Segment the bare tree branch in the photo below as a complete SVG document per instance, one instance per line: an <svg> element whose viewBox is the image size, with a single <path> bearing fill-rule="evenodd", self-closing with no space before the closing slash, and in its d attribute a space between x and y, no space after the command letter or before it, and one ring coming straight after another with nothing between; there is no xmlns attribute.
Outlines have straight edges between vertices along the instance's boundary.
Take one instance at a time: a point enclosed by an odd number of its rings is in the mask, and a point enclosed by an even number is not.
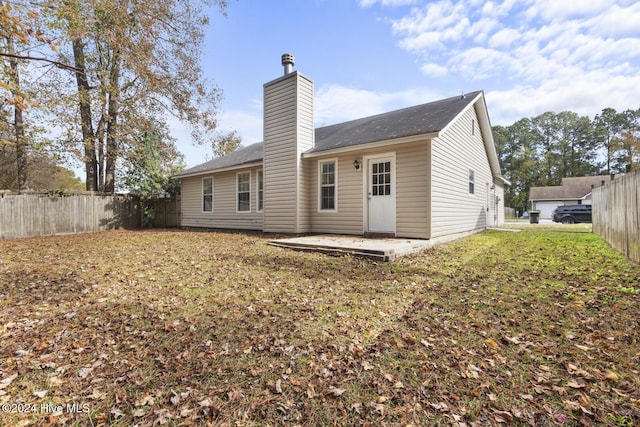
<svg viewBox="0 0 640 427"><path fill-rule="evenodd" d="M81 69L68 64L65 64L61 62L42 57L36 57L25 55L13 54L5 52L0 52L0 56L25 60L38 61L46 62L54 65L60 68L77 73L84 73L84 70Z"/></svg>

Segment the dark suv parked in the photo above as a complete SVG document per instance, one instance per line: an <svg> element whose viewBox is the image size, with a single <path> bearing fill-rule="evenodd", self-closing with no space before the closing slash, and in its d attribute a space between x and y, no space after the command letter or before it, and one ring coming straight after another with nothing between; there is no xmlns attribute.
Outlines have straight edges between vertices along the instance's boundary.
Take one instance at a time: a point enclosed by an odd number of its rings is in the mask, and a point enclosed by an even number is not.
<svg viewBox="0 0 640 427"><path fill-rule="evenodd" d="M589 223L592 222L592 209L591 205L569 205L567 206L559 206L553 211L552 218L554 222L560 222L564 224L580 223L585 222Z"/></svg>

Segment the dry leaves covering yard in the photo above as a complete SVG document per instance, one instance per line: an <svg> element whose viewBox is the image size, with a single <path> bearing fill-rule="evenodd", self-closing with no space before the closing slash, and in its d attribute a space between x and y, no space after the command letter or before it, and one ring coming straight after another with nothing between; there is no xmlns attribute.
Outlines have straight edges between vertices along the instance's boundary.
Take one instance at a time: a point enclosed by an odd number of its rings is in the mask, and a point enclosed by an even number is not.
<svg viewBox="0 0 640 427"><path fill-rule="evenodd" d="M124 231L0 241L0 425L243 425L428 425L479 426L516 425L597 425L628 426L640 424L640 267L629 263L591 233L532 231L513 233L490 231L390 263L285 250L268 246L263 235L158 230L139 232Z"/></svg>

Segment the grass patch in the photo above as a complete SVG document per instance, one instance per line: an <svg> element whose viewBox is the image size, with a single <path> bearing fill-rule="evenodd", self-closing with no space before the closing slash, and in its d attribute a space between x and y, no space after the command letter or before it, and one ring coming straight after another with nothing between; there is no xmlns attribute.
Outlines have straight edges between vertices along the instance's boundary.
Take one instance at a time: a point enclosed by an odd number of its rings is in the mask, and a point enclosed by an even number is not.
<svg viewBox="0 0 640 427"><path fill-rule="evenodd" d="M611 250L599 237L587 232L565 232L529 227L519 233L490 231L390 263L285 250L269 246L261 235L167 231L117 232L0 241L0 402L10 405L1 418L6 424L164 425L409 425L528 425L597 424L620 426L640 424L640 388L638 326L640 315L640 268ZM16 411L36 407L26 414Z"/></svg>

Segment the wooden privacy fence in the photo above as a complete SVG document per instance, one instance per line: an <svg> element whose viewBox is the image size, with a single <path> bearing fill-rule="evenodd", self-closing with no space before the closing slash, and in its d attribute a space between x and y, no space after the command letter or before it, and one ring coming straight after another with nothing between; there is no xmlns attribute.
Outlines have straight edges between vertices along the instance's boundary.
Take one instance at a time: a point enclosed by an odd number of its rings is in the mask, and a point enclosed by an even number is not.
<svg viewBox="0 0 640 427"><path fill-rule="evenodd" d="M635 261L640 263L640 170L621 176L600 187L594 188L592 194L593 212L593 232L601 236L614 248Z"/></svg>
<svg viewBox="0 0 640 427"><path fill-rule="evenodd" d="M141 204L139 198L121 195L102 195L91 193L68 195L22 194L0 194L0 238L15 238L45 235L90 232L120 228L141 228L142 218Z"/></svg>
<svg viewBox="0 0 640 427"><path fill-rule="evenodd" d="M164 227L180 227L181 215L181 198L180 195L169 198L160 198L151 200L150 205L154 211L154 215L153 226L161 228Z"/></svg>
<svg viewBox="0 0 640 427"><path fill-rule="evenodd" d="M509 207L504 207L504 214L505 218L515 218L517 217L517 213L516 209Z"/></svg>

